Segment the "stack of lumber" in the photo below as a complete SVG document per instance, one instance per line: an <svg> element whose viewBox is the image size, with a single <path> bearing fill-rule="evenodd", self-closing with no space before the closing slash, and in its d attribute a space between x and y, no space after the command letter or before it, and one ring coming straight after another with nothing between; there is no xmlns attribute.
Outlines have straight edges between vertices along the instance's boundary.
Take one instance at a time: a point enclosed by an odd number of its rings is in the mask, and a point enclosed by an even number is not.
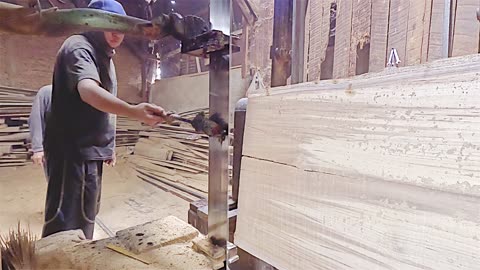
<svg viewBox="0 0 480 270"><path fill-rule="evenodd" d="M139 138L139 132L146 128L138 121L130 119L126 117L119 116L117 117L116 136L116 147L129 146L135 146Z"/></svg>
<svg viewBox="0 0 480 270"><path fill-rule="evenodd" d="M36 92L31 90L13 88L0 86L0 167L19 166L26 165L29 157L29 145L28 141L29 139L28 118L31 108L32 102Z"/></svg>
<svg viewBox="0 0 480 270"><path fill-rule="evenodd" d="M280 269L478 269L480 262L480 135L480 55L438 61L425 65L400 68L353 78L295 85L270 90L270 95L249 99L245 129L235 242L237 246Z"/></svg>
<svg viewBox="0 0 480 270"><path fill-rule="evenodd" d="M178 126L165 125L161 124L154 128L145 129L139 133L140 138L134 149L134 155L129 159L138 173L140 178L155 181L168 186L173 187L186 193L194 200L201 198L205 198L208 191L208 136L195 133L192 127L186 124L182 124ZM191 112L180 114L184 117L194 117L197 112Z"/></svg>

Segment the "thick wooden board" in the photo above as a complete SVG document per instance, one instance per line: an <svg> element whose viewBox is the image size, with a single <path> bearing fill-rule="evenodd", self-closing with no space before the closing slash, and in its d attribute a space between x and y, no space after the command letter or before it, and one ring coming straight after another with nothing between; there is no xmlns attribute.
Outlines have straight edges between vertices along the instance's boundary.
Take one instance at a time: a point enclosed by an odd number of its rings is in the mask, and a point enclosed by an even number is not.
<svg viewBox="0 0 480 270"><path fill-rule="evenodd" d="M390 0L372 0L372 16L371 33L370 56L369 70L372 72L376 72L381 71L385 68L387 60L387 44L388 36L389 14L389 10Z"/></svg>
<svg viewBox="0 0 480 270"><path fill-rule="evenodd" d="M336 25L335 44L334 59L333 78L343 78L348 77L353 74L349 74L350 58L350 49L352 30L353 5L353 1L349 0L338 0L337 3L337 16Z"/></svg>
<svg viewBox="0 0 480 270"><path fill-rule="evenodd" d="M161 247L178 243L184 243L192 240L199 235L197 230L181 220L173 216L169 216L159 220L153 221L123 230L116 233L117 238L127 246L129 250L137 254Z"/></svg>
<svg viewBox="0 0 480 270"><path fill-rule="evenodd" d="M302 169L271 162L248 158L243 158L242 163L242 175L235 241L237 246L280 269L288 270L307 269L476 269L480 262L480 254L478 209L479 199L466 197L449 193L437 192L408 185L391 185L381 180L368 177L361 178L345 176L340 172L307 171Z"/></svg>
<svg viewBox="0 0 480 270"><path fill-rule="evenodd" d="M459 56L473 54L477 54L479 51L479 38L480 24L476 18L476 11L480 6L480 0L457 0L457 8L455 16L455 26L454 30L453 41L452 56Z"/></svg>
<svg viewBox="0 0 480 270"><path fill-rule="evenodd" d="M479 61L477 56L464 59L449 59L425 66L399 68L399 84L385 81L386 73L355 78L339 83L332 81L323 81L317 84L304 84L273 90L270 96L251 98L249 102L244 142L238 215L235 242L239 247L280 269L474 269L480 264L480 171L477 166L480 162L480 92L476 91L480 86Z"/></svg>

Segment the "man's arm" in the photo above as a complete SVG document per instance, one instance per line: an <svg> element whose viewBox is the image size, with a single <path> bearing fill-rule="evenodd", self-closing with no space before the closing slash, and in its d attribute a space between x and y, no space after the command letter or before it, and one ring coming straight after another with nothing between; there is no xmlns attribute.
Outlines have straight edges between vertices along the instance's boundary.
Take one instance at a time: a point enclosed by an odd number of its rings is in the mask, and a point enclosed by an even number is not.
<svg viewBox="0 0 480 270"><path fill-rule="evenodd" d="M32 150L34 154L32 159L35 164L43 164L43 140L45 121L45 113L47 109L44 103L44 99L51 99L51 86L43 86L37 93L32 105L32 109L29 118L29 128L32 146Z"/></svg>
<svg viewBox="0 0 480 270"><path fill-rule="evenodd" d="M162 107L147 103L143 103L136 105L131 105L113 95L101 87L99 85L95 80L89 79L83 79L78 83L77 88L82 100L98 110L109 113L124 116L135 119L150 125L154 125L164 121L165 112Z"/></svg>

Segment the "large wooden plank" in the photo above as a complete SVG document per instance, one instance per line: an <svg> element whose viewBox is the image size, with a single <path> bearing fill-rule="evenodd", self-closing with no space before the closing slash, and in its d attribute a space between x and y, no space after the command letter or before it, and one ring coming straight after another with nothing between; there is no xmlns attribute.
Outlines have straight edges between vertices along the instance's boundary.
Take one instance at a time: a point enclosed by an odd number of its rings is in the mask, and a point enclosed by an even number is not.
<svg viewBox="0 0 480 270"><path fill-rule="evenodd" d="M244 141L238 217L235 244L280 269L476 269L480 262L480 171L477 166L480 162L480 92L476 91L480 86L480 57L442 60L428 65L400 68L397 74L400 84L388 83L388 72L340 81L329 81L272 89L270 96L256 97L249 100Z"/></svg>
<svg viewBox="0 0 480 270"><path fill-rule="evenodd" d="M243 158L242 163L242 174L235 240L236 245L281 270L311 269L476 269L480 262L479 222L477 205L480 201L477 197L466 197L450 193L437 192L408 185L393 185L377 179L367 177L358 179L341 173L307 171L286 165L249 158Z"/></svg>
<svg viewBox="0 0 480 270"><path fill-rule="evenodd" d="M334 59L333 78L344 78L348 77L354 74L349 74L350 58L350 49L352 29L353 5L353 1L349 0L337 0L337 18L336 23L335 44Z"/></svg>
<svg viewBox="0 0 480 270"><path fill-rule="evenodd" d="M454 30L453 41L452 56L459 56L471 54L477 54L479 51L479 35L480 25L476 17L476 11L480 6L480 0L457 0L457 5L455 17L455 26Z"/></svg>
<svg viewBox="0 0 480 270"><path fill-rule="evenodd" d="M384 69L386 65L388 32L389 18L389 10L390 0L372 0L372 11L371 36L370 53L370 57L369 70L372 72L376 72L380 71Z"/></svg>

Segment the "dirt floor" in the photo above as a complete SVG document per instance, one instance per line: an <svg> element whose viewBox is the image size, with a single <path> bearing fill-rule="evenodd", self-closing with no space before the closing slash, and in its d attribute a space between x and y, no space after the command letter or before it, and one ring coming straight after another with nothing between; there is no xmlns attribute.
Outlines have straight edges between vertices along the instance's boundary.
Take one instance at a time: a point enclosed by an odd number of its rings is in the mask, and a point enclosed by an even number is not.
<svg viewBox="0 0 480 270"><path fill-rule="evenodd" d="M122 229L171 215L186 221L189 203L182 199L159 189L147 183L136 177L134 172L127 162L123 161L113 168L105 166L103 181L101 208L97 220L94 239L108 238L108 232L113 233ZM42 168L32 165L16 168L0 168L0 234L4 234L17 225L19 220L23 226L29 224L32 232L40 237L43 224L44 206L47 185Z"/></svg>

